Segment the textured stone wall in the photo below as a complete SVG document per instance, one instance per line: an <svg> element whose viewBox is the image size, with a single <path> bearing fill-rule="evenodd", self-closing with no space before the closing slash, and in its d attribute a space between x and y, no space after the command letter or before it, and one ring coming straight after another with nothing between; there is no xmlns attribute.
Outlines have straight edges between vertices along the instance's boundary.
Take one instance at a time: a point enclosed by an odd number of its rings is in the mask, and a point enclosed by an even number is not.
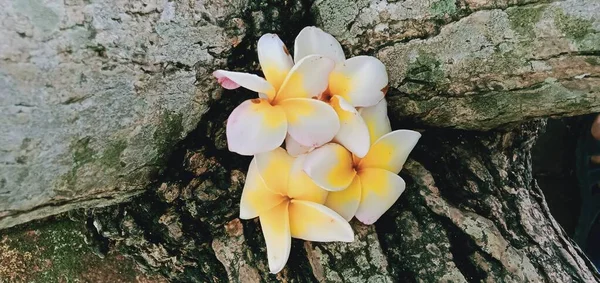
<svg viewBox="0 0 600 283"><path fill-rule="evenodd" d="M0 2L0 228L82 206L103 205L118 202L143 190L164 163L174 145L195 127L217 93L210 75L215 66L225 65L228 52L242 40L245 30L244 23L237 17L246 7L246 1L228 1L186 2L114 0L100 1L68 0L64 1L15 0Z"/></svg>

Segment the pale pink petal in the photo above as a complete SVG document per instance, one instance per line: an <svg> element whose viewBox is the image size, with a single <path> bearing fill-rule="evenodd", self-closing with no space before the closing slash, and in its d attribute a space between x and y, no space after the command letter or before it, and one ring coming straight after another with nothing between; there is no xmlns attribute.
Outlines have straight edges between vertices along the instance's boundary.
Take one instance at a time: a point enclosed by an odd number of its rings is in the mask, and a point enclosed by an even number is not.
<svg viewBox="0 0 600 283"><path fill-rule="evenodd" d="M213 72L213 76L215 76L220 84L227 89L234 89L240 86L253 91L261 93L270 94L268 93L274 94L275 90L271 84L265 80L265 79L253 74L239 72L235 72L222 70L218 70Z"/></svg>

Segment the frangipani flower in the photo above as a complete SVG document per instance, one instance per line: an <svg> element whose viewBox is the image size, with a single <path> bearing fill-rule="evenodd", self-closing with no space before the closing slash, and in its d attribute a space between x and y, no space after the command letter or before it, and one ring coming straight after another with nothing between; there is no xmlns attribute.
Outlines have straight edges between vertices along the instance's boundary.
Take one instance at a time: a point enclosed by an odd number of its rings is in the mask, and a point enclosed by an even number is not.
<svg viewBox="0 0 600 283"><path fill-rule="evenodd" d="M386 103L384 99L378 104L372 107L361 109L362 116L369 128L372 145L368 152L363 158L359 158L341 145L332 142L316 149L307 155L303 168L316 184L330 191L325 205L337 212L349 221L354 216L365 224L372 224L391 207L405 189L405 182L398 174L401 170L409 154L416 144L421 135L417 132L409 130L399 130L391 132L386 107Z"/></svg>
<svg viewBox="0 0 600 283"><path fill-rule="evenodd" d="M258 76L245 73L217 70L213 74L224 88L234 89L240 86L259 93L259 98L246 100L230 113L226 128L226 132L229 150L242 155L252 155L272 150L280 146L288 133L301 145L309 147L318 147L330 141L336 134L340 127L339 120L332 107L321 101L314 99L327 89L329 75L335 64L333 60L321 55L314 55L306 56L294 63L283 42L274 34L265 34L259 40L257 45L259 61L266 80Z"/></svg>
<svg viewBox="0 0 600 283"><path fill-rule="evenodd" d="M283 148L277 148L272 151L256 155L250 164L240 203L240 218L249 219L259 217L267 248L267 254L270 272L277 273L285 266L289 256L292 237L312 241L326 242L333 241L351 242L354 238L353 231L347 221L331 209L323 205L327 197L328 192L319 187L302 171L305 155L293 159Z"/></svg>
<svg viewBox="0 0 600 283"><path fill-rule="evenodd" d="M335 136L334 141L344 146L358 157L364 157L368 152L370 145L370 141L368 137L368 128L355 107L368 107L377 104L384 96L387 90L388 78L385 67L377 58L370 56L357 56L346 60L340 44L334 37L318 28L314 27L306 27L298 35L295 40L294 59L297 62L315 54L323 55L335 61L335 67L329 75L327 90L321 94L320 99L329 103L335 110L340 120L340 129ZM313 148L299 147L294 136L286 138L286 148L292 148L291 155L306 152Z"/></svg>

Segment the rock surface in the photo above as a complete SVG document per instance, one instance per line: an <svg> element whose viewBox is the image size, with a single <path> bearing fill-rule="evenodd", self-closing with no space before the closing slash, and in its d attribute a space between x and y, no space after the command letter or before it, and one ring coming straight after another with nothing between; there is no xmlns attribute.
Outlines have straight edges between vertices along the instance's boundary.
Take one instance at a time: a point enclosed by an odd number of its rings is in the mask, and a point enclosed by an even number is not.
<svg viewBox="0 0 600 283"><path fill-rule="evenodd" d="M107 0L103 1L69 0L65 1L16 0L0 2L0 134L0 228L82 206L106 205L118 202L142 191L164 163L173 146L195 127L218 92L210 74L215 67L223 66L229 53L243 38L245 30L244 22L237 18L246 7L248 1L176 3L164 0L148 1Z"/></svg>
<svg viewBox="0 0 600 283"><path fill-rule="evenodd" d="M390 79L389 101L393 118L431 127L444 127L477 130L485 130L535 117L580 115L600 110L600 3L596 1L544 1L522 0L500 1L447 0L433 1L367 1L323 0L314 4L317 21L337 38L353 55L368 51L379 57L388 68Z"/></svg>

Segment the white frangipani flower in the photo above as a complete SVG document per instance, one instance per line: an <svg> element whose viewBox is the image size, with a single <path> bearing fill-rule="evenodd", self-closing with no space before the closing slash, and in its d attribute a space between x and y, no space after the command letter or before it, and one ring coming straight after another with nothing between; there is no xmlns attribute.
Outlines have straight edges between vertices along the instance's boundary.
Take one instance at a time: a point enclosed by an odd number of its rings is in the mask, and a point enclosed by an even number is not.
<svg viewBox="0 0 600 283"><path fill-rule="evenodd" d="M311 55L305 57L294 65L291 57L282 41L274 34L265 34L259 39L257 47L259 60L266 80L256 75L244 73L218 70L213 73L223 87L229 89L234 89L241 86L259 93L259 98L246 100L233 111L229 117L227 124L226 132L229 150L244 155L252 155L272 150L280 146L288 133L301 145L309 147L318 147L330 141L336 134L340 127L339 120L333 108L322 101L314 99L323 93L327 87L329 74L334 67L334 61L322 55Z"/></svg>

